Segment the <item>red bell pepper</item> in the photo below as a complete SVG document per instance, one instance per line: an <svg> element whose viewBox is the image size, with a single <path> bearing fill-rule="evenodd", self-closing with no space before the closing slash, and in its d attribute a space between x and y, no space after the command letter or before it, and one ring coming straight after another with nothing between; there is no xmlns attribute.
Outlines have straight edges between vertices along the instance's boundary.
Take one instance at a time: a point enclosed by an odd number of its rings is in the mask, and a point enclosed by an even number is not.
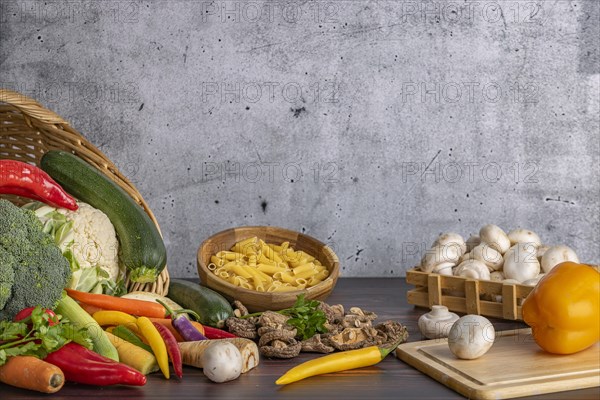
<svg viewBox="0 0 600 400"><path fill-rule="evenodd" d="M78 206L74 198L70 195L44 171L37 167L20 161L4 159L0 161L0 194L11 194L20 196L43 202L54 207L66 208L70 210L77 210Z"/></svg>
<svg viewBox="0 0 600 400"><path fill-rule="evenodd" d="M67 381L98 386L104 386L120 384L126 385L141 386L146 385L146 376L138 371L124 364L114 361L92 351L74 342L70 342L58 350L47 355L44 360L60 368L63 372Z"/></svg>

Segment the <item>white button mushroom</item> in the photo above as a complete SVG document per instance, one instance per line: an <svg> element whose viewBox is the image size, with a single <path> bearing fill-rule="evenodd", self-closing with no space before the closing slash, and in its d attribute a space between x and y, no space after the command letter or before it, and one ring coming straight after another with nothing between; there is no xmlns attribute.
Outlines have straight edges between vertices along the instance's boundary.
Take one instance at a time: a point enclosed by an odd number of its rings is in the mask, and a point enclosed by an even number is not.
<svg viewBox="0 0 600 400"><path fill-rule="evenodd" d="M448 344L451 352L457 357L461 359L475 359L484 355L493 345L495 338L495 330L492 324L487 318L477 315L467 315L462 317L455 322L450 330L448 337Z"/></svg>
<svg viewBox="0 0 600 400"><path fill-rule="evenodd" d="M461 253L460 247L456 245L448 244L450 245L436 245L426 252L421 261L420 269L427 273L431 273L434 269L436 265L446 262L450 262L455 263L459 260Z"/></svg>
<svg viewBox="0 0 600 400"><path fill-rule="evenodd" d="M574 251L567 246L561 245L557 245L549 248L543 255L541 259L541 266L544 272L547 273L551 270L557 265L563 262L569 261L579 263L578 257Z"/></svg>
<svg viewBox="0 0 600 400"><path fill-rule="evenodd" d="M504 274L507 279L513 279L520 282L535 278L540 272L540 264L536 257L537 249L534 245L527 243L518 243L509 249L504 256L504 264L503 268Z"/></svg>
<svg viewBox="0 0 600 400"><path fill-rule="evenodd" d="M478 260L471 259L465 261L458 265L454 271L454 275L468 278L484 280L490 280L490 273L488 268L483 262Z"/></svg>
<svg viewBox="0 0 600 400"><path fill-rule="evenodd" d="M236 346L228 342L216 342L209 345L202 354L201 359L204 374L212 381L220 383L236 379L240 376L243 364L243 360L240 352Z"/></svg>
<svg viewBox="0 0 600 400"><path fill-rule="evenodd" d="M459 247L461 256L466 252L466 244L462 236L456 233L452 232L448 232L443 234L439 236L433 244L433 247L440 245L440 246L455 245Z"/></svg>
<svg viewBox="0 0 600 400"><path fill-rule="evenodd" d="M490 273L490 280L495 281L501 282L502 281L505 279L504 273L501 271L494 271Z"/></svg>
<svg viewBox="0 0 600 400"><path fill-rule="evenodd" d="M432 272L436 274L444 275L448 275L449 276L453 275L453 269L456 265L455 263L449 262L445 262L435 266Z"/></svg>
<svg viewBox="0 0 600 400"><path fill-rule="evenodd" d="M482 227L479 234L481 242L487 243L496 250L503 254L510 248L510 241L507 235L501 228L493 224L489 224Z"/></svg>
<svg viewBox="0 0 600 400"><path fill-rule="evenodd" d="M481 240L479 236L477 235L471 235L466 242L467 249L467 253L468 252L472 251L473 248L481 243Z"/></svg>
<svg viewBox="0 0 600 400"><path fill-rule="evenodd" d="M516 229L511 231L507 235L510 241L511 245L519 243L531 243L538 247L542 245L541 240L539 236L534 232L529 230L523 229Z"/></svg>
<svg viewBox="0 0 600 400"><path fill-rule="evenodd" d="M433 305L430 312L422 315L418 321L418 325L421 332L426 338L431 339L443 338L447 337L450 330L455 321L459 319L458 315L449 311L447 307L442 305Z"/></svg>
<svg viewBox="0 0 600 400"><path fill-rule="evenodd" d="M542 257L545 253L550 247L546 245L542 245L537 248L536 258L537 257L539 262L541 263Z"/></svg>
<svg viewBox="0 0 600 400"><path fill-rule="evenodd" d="M502 255L496 250L487 243L482 243L477 246L469 253L472 259L478 260L484 262L490 271L495 271L501 269L504 261Z"/></svg>
<svg viewBox="0 0 600 400"><path fill-rule="evenodd" d="M544 273L540 273L537 277L522 282L523 285L530 286L536 286L540 280L545 275Z"/></svg>

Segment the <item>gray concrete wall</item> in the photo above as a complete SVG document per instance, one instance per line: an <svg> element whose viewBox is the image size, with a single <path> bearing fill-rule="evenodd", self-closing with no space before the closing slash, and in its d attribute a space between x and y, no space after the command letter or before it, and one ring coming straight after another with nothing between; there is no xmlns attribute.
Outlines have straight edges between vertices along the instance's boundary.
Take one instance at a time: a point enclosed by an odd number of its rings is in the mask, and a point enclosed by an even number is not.
<svg viewBox="0 0 600 400"><path fill-rule="evenodd" d="M439 233L452 230L467 235L492 222L506 229L525 227L537 231L546 243L571 245L585 262L600 260L599 113L600 65L598 47L598 1L214 1L48 1L0 1L0 83L34 97L73 123L132 179L152 207L164 232L172 276L196 277L195 254L201 241L219 230L241 225L276 225L308 233L332 245L341 259L344 276L402 276Z"/></svg>

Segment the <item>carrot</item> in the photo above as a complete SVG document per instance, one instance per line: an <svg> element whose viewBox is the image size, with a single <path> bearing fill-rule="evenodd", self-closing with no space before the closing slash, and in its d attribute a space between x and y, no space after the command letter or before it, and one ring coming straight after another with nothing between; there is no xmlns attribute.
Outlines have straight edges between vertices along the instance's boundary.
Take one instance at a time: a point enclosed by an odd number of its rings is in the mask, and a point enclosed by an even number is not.
<svg viewBox="0 0 600 400"><path fill-rule="evenodd" d="M178 342L184 342L184 340L174 327L172 325L172 320L169 318L166 319L162 318L148 318L153 322L159 323L164 326L172 332ZM194 327L200 331L200 333L204 334L205 330L203 325L198 322L194 321L190 321Z"/></svg>
<svg viewBox="0 0 600 400"><path fill-rule="evenodd" d="M13 356L2 366L0 366L0 382L13 386L25 389L32 390L44 393L55 393L63 387L65 380L64 375L60 368L40 359L30 356Z"/></svg>
<svg viewBox="0 0 600 400"><path fill-rule="evenodd" d="M66 289L69 296L78 301L93 306L101 308L105 310L112 310L121 311L132 315L159 318L165 318L166 314L165 308L161 304L146 301L116 297L108 295L82 292L71 289Z"/></svg>
<svg viewBox="0 0 600 400"><path fill-rule="evenodd" d="M104 309L91 305L81 302L79 302L80 307L84 309L88 314L92 315L96 312L99 311L103 311Z"/></svg>

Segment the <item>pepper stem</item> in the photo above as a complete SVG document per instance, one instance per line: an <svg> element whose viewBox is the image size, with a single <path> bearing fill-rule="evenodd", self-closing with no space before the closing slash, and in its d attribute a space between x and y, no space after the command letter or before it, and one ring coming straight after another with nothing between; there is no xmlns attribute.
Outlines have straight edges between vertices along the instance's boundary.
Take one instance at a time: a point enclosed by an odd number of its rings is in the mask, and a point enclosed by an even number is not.
<svg viewBox="0 0 600 400"><path fill-rule="evenodd" d="M162 301L158 299L156 299L156 303L157 302L163 306L166 310L166 316L169 316L173 319L175 319L182 314L189 314L193 316L196 321L199 321L200 319L199 315L194 311L189 309L174 310L172 309L166 304Z"/></svg>
<svg viewBox="0 0 600 400"><path fill-rule="evenodd" d="M381 354L381 358L382 360L393 351L404 341L404 337L400 337L394 342L387 346L381 346L380 345L379 350Z"/></svg>

